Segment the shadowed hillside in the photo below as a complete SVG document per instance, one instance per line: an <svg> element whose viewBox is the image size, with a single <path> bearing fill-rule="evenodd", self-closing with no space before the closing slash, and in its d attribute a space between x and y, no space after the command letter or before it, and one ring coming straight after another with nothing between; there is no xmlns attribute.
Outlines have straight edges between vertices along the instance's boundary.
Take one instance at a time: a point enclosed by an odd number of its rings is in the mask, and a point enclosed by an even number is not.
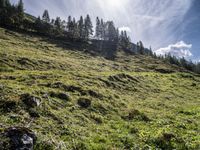
<svg viewBox="0 0 200 150"><path fill-rule="evenodd" d="M49 39L40 36L24 34L0 28L0 69L1 73L0 78L0 131L3 133L10 133L9 127L19 127L11 130L19 130L21 135L24 132L29 133L34 140L34 148L38 150L49 149L72 149L76 150L85 149L177 149L199 149L200 113L200 76L186 71L179 67L171 65L161 60L149 56L139 55L131 55L126 53L122 50L117 50L111 45L99 41L85 42L71 42ZM6 149L10 146L8 140L5 134L1 134L0 140L1 148ZM114 52L112 56L108 51L111 48ZM113 59L105 59L109 57Z"/></svg>

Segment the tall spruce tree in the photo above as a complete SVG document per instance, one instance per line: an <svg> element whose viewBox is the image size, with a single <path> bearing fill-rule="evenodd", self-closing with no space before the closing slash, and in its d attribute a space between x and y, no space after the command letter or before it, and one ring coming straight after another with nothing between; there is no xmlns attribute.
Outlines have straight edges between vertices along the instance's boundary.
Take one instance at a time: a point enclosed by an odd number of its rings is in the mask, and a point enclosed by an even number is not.
<svg viewBox="0 0 200 150"><path fill-rule="evenodd" d="M49 10L44 10L44 12L42 16L42 20L47 23L50 23L50 17L48 11Z"/></svg>
<svg viewBox="0 0 200 150"><path fill-rule="evenodd" d="M35 24L35 30L40 33L42 33L44 28L43 27L42 21L40 17L40 16L36 19Z"/></svg>
<svg viewBox="0 0 200 150"><path fill-rule="evenodd" d="M55 23L54 24L56 31L57 34L60 35L61 35L63 30L62 21L60 17L56 17Z"/></svg>
<svg viewBox="0 0 200 150"><path fill-rule="evenodd" d="M22 0L19 0L17 7L17 11L20 13L24 14L24 4Z"/></svg>
<svg viewBox="0 0 200 150"><path fill-rule="evenodd" d="M100 26L100 38L104 40L105 40L105 24L103 20L104 19L101 19Z"/></svg>
<svg viewBox="0 0 200 150"><path fill-rule="evenodd" d="M119 37L119 45L123 48L127 50L130 50L131 48L131 40L129 36L128 36L126 31L121 31L121 33Z"/></svg>
<svg viewBox="0 0 200 150"><path fill-rule="evenodd" d="M72 38L75 39L79 38L78 24L77 23L75 18L73 18L72 25Z"/></svg>
<svg viewBox="0 0 200 150"><path fill-rule="evenodd" d="M101 23L99 18L97 16L96 21L96 30L95 35L96 33L95 37L98 39L102 38L101 37Z"/></svg>
<svg viewBox="0 0 200 150"><path fill-rule="evenodd" d="M142 41L139 41L139 54L144 55L145 53L144 45L143 45Z"/></svg>
<svg viewBox="0 0 200 150"><path fill-rule="evenodd" d="M113 21L108 21L106 24L107 28L106 26L106 39L110 41L114 41L114 40L116 37L116 31Z"/></svg>
<svg viewBox="0 0 200 150"><path fill-rule="evenodd" d="M79 21L78 22L78 28L79 36L82 40L84 37L84 21L82 16L81 16Z"/></svg>
<svg viewBox="0 0 200 150"><path fill-rule="evenodd" d="M71 16L69 16L68 19L67 26L68 36L71 38L73 38L73 21Z"/></svg>
<svg viewBox="0 0 200 150"><path fill-rule="evenodd" d="M24 19L24 5L22 0L19 0L18 4L15 6L15 12L12 10L13 15L12 13L11 18L12 18L11 21L12 19L12 24L16 27L22 27Z"/></svg>
<svg viewBox="0 0 200 150"><path fill-rule="evenodd" d="M93 35L93 27L92 22L89 15L87 15L85 19L85 38L87 39L91 38L89 37Z"/></svg>

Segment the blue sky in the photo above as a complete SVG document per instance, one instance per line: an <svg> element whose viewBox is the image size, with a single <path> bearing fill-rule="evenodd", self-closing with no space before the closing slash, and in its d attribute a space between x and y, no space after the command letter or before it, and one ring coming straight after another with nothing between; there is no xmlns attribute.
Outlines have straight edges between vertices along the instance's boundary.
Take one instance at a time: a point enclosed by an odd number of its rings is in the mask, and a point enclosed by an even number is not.
<svg viewBox="0 0 200 150"><path fill-rule="evenodd" d="M144 45L147 47L151 46L158 54L171 53L177 56L181 57L183 56L193 60L200 60L200 0L24 0L26 12L27 12L33 15L38 16L43 13L44 9L48 9L51 17L54 18L57 16L67 20L68 15L74 16L78 19L82 15L90 14L94 21L95 21L96 16L102 17L106 20L113 20L117 26L121 29L126 29L131 37L133 42L135 43L140 40L143 41ZM15 3L19 0L10 0Z"/></svg>

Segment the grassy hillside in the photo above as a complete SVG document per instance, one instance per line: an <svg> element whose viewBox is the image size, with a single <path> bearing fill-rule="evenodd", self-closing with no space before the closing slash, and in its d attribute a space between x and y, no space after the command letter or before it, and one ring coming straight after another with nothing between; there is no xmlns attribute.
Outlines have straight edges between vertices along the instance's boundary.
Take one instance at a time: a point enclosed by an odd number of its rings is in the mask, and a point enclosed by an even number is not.
<svg viewBox="0 0 200 150"><path fill-rule="evenodd" d="M37 139L35 149L92 149L96 150L111 149L154 149L158 148L163 149L200 149L200 76L190 73L184 72L184 70L146 56L133 56L126 54L122 51L118 51L114 60L107 59L101 55L95 55L95 49L91 52L92 43L86 43L87 46L81 48L83 45L79 43L63 42L36 36L9 31L0 28L0 112L0 132L9 127L18 126L27 127L36 133ZM40 100L40 105L36 107L27 106L23 100L23 94L29 94L36 97Z"/></svg>

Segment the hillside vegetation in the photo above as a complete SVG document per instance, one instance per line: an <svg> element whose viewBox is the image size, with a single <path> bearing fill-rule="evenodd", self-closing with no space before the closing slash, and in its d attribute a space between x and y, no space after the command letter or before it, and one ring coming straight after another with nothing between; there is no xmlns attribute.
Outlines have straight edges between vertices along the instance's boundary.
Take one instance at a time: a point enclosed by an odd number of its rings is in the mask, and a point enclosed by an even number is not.
<svg viewBox="0 0 200 150"><path fill-rule="evenodd" d="M0 78L0 130L1 132L10 127L26 127L33 131L37 136L37 140L34 146L36 150L42 149L71 149L78 150L93 149L95 150L108 149L165 149L195 150L200 148L200 76L193 73L187 72L183 69L166 63L158 59L143 55L130 55L121 50L116 51L113 59L107 59L106 47L104 47L104 52L99 53L95 42L84 43L60 41L32 35L20 33L0 28L0 69L1 73ZM34 97L39 101L40 105L31 105L24 100L24 97Z"/></svg>

